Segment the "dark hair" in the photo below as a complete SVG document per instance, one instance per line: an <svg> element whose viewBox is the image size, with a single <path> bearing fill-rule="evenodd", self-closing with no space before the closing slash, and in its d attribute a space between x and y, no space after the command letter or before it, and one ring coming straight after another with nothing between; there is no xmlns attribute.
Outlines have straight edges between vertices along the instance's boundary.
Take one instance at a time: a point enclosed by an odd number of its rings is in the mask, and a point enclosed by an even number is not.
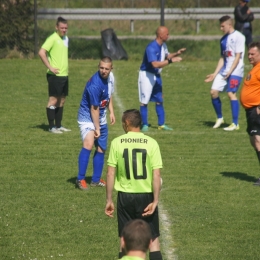
<svg viewBox="0 0 260 260"><path fill-rule="evenodd" d="M104 56L101 60L103 62L108 63L112 63L112 59L108 56Z"/></svg>
<svg viewBox="0 0 260 260"><path fill-rule="evenodd" d="M249 44L248 49L250 49L255 47L259 50L257 51L260 51L260 42L253 42Z"/></svg>
<svg viewBox="0 0 260 260"><path fill-rule="evenodd" d="M60 17L57 18L56 26L57 25L58 27L59 23L62 23L67 24L67 20L60 16Z"/></svg>
<svg viewBox="0 0 260 260"><path fill-rule="evenodd" d="M225 22L229 20L232 20L230 16L226 15L224 16L222 16L219 20L220 24L221 23Z"/></svg>
<svg viewBox="0 0 260 260"><path fill-rule="evenodd" d="M130 109L123 112L122 121L124 123L127 121L125 120L129 120L131 126L136 128L139 127L141 128L142 121L140 111L136 109Z"/></svg>
<svg viewBox="0 0 260 260"><path fill-rule="evenodd" d="M136 219L128 222L124 227L122 231L122 235L121 235L124 239L126 252L133 251L138 251L147 252L149 248L150 242L152 238L151 230L149 226L144 220L140 219Z"/></svg>

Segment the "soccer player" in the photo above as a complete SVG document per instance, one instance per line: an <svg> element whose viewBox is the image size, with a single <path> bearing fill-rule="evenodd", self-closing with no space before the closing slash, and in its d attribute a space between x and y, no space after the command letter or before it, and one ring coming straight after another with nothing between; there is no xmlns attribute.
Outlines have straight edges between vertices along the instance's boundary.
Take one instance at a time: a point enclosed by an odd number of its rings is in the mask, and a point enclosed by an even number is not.
<svg viewBox="0 0 260 260"><path fill-rule="evenodd" d="M237 92L244 73L244 65L245 39L244 35L234 29L232 23L232 19L228 16L224 16L219 19L220 23L220 28L224 35L220 41L221 56L218 63L214 73L206 76L205 82L209 82L213 81L210 94L211 94L212 102L217 118L216 122L213 128L218 128L224 123L224 119L222 113L222 106L221 101L219 97L219 92L226 91L230 100L232 115L232 124L223 129L227 131L239 130L238 117L239 119L239 101L237 100L236 93Z"/></svg>
<svg viewBox="0 0 260 260"><path fill-rule="evenodd" d="M122 231L121 242L121 246L127 255L120 259L125 260L141 260L141 259L145 260L146 258L146 252L147 252L152 241L152 237L151 230L148 224L144 221L140 219L136 219L136 220L129 221L124 227Z"/></svg>
<svg viewBox="0 0 260 260"><path fill-rule="evenodd" d="M135 219L142 219L148 223L152 231L152 242L149 248L149 254L150 260L161 260L162 256L160 251L159 238L159 228L158 205L159 196L161 184L160 173L162 166L162 161L159 147L157 142L152 138L143 134L140 130L142 122L140 112L135 109L124 111L122 118L122 126L126 134L120 136L114 139L111 144L108 162L105 215L113 218L114 208L114 204L112 199L113 187L118 191L117 204L118 234L122 238L122 229L128 221ZM121 258L124 254L121 247L119 258Z"/></svg>
<svg viewBox="0 0 260 260"><path fill-rule="evenodd" d="M68 25L67 20L59 16L56 23L56 31L52 35L48 37L42 46L38 53L42 61L47 68L47 75L49 98L46 109L48 122L49 122L49 132L56 134L61 134L72 130L63 127L61 123L63 115L63 109L65 102L66 97L68 94L69 85L68 80L68 46L69 40L66 34L68 29Z"/></svg>
<svg viewBox="0 0 260 260"><path fill-rule="evenodd" d="M182 59L179 55L187 49L183 48L174 53L169 53L167 47L166 42L169 36L169 32L167 28L161 25L156 31L156 39L150 43L146 47L139 73L138 84L140 106L140 110L142 118L143 125L142 126L142 131L144 132L148 131L149 124L148 123L148 107L149 100L156 103L155 107L158 119L158 130L173 130L169 127L165 124L165 113L163 104L162 83L160 74L162 70L162 68L173 62L180 62Z"/></svg>
<svg viewBox="0 0 260 260"><path fill-rule="evenodd" d="M250 63L253 67L244 80L244 84L241 91L240 97L241 103L245 109L246 113L247 123L247 132L249 135L251 145L255 149L258 160L260 165L260 42L254 42L249 45L248 58ZM253 184L260 186L260 178Z"/></svg>
<svg viewBox="0 0 260 260"><path fill-rule="evenodd" d="M110 57L105 57L100 60L98 67L100 69L89 79L84 90L78 113L78 122L83 145L78 158L78 176L76 182L77 187L82 190L88 190L89 188L85 180L85 176L89 161L90 154L93 146L95 145L96 149L93 159L93 171L92 180L90 186L103 187L105 186L105 182L101 178L104 162L104 156L107 146L108 131L106 115L107 107L108 107L110 114L110 123L113 125L115 121L112 98L112 94L114 91L114 77L112 72L112 61Z"/></svg>

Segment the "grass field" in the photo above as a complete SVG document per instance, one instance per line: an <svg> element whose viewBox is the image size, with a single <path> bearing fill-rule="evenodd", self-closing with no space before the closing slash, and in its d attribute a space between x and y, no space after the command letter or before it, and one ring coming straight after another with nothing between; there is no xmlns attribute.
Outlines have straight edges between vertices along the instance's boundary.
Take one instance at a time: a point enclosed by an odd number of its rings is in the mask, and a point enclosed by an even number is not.
<svg viewBox="0 0 260 260"><path fill-rule="evenodd" d="M0 60L0 137L0 197L0 259L32 259L36 260L53 259L90 260L117 259L118 249L117 226L116 218L110 219L104 215L105 197L105 190L101 188L93 188L88 192L83 192L75 188L74 184L77 173L77 159L81 144L76 118L78 108L85 82L96 71L98 60L70 60L70 93L65 106L63 125L72 129L73 132L56 135L48 133L45 108L47 100L47 86L45 76L45 68L39 59L32 60ZM171 132L159 132L156 128L157 122L153 104L149 104L149 119L152 126L148 134L155 138L160 146L164 164L162 175L164 181L160 201L163 216L168 216L161 223L161 240L163 257L167 260L214 259L236 260L259 259L260 229L258 223L260 217L259 208L260 188L252 185L259 176L259 166L254 152L249 143L248 137L245 131L246 125L244 112L241 107L240 120L241 130L234 132L226 132L221 129L212 130L215 119L209 95L210 84L203 83L205 76L213 71L217 62L191 61L185 60L181 63L172 64L164 69L163 74L165 104L167 124L175 129ZM117 83L115 102L116 124L110 127L109 141L123 133L120 121L122 110L139 107L137 93L137 78L140 61L115 61L114 72ZM230 105L226 95L221 95L226 126L231 122ZM92 169L91 164L86 174L89 182ZM104 167L103 178L107 175ZM246 73L251 67L246 65Z"/></svg>

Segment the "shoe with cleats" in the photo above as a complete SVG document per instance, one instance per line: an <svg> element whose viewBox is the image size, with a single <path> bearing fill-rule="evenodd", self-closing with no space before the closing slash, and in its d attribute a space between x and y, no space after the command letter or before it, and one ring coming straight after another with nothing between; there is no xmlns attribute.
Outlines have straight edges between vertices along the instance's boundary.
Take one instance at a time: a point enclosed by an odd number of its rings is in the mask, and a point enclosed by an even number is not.
<svg viewBox="0 0 260 260"><path fill-rule="evenodd" d="M224 118L222 117L223 118L218 118L216 121L215 125L212 127L215 129L220 127L220 125L224 123Z"/></svg>
<svg viewBox="0 0 260 260"><path fill-rule="evenodd" d="M49 132L55 134L62 134L63 132L59 130L55 127L54 127L50 129L49 128Z"/></svg>
<svg viewBox="0 0 260 260"><path fill-rule="evenodd" d="M105 187L106 186L106 182L103 180L101 178L99 182L95 182L91 181L90 186L95 187Z"/></svg>
<svg viewBox="0 0 260 260"><path fill-rule="evenodd" d="M77 178L76 183L76 187L82 190L88 190L89 188L85 180L86 179L78 180Z"/></svg>
<svg viewBox="0 0 260 260"><path fill-rule="evenodd" d="M62 126L56 129L63 132L70 132L71 130L72 129L68 129Z"/></svg>
<svg viewBox="0 0 260 260"><path fill-rule="evenodd" d="M237 125L233 123L227 127L223 128L225 131L230 131L239 130L239 128L240 130L239 125Z"/></svg>
<svg viewBox="0 0 260 260"><path fill-rule="evenodd" d="M252 185L260 186L260 178Z"/></svg>
<svg viewBox="0 0 260 260"><path fill-rule="evenodd" d="M149 126L147 125L142 125L141 131L143 132L147 132L149 128Z"/></svg>
<svg viewBox="0 0 260 260"><path fill-rule="evenodd" d="M164 124L165 125L159 126L158 125L158 130L170 131L174 129L172 128L171 128L168 126Z"/></svg>

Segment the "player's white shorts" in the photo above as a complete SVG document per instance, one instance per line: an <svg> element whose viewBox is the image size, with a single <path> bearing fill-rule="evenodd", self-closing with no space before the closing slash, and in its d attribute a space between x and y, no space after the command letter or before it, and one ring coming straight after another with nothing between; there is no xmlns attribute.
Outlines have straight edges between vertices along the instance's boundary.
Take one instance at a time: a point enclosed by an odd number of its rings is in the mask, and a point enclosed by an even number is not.
<svg viewBox="0 0 260 260"><path fill-rule="evenodd" d="M152 73L145 71L141 71L140 69L139 74L138 83L139 99L140 103L144 104L148 104L150 100L154 85L155 85L156 81L156 75Z"/></svg>
<svg viewBox="0 0 260 260"><path fill-rule="evenodd" d="M216 90L221 92L227 87L227 83L228 83L227 79L224 79L224 76L218 73L215 78L212 85L211 89Z"/></svg>
<svg viewBox="0 0 260 260"><path fill-rule="evenodd" d="M215 78L212 85L211 89L216 90L220 92L224 91L225 90L227 92L234 92L234 93L238 91L239 86L242 80L242 77L237 76L233 75L231 75L228 79L224 79L224 77L222 74L218 73Z"/></svg>
<svg viewBox="0 0 260 260"><path fill-rule="evenodd" d="M93 123L91 122L78 122L80 130L80 133L82 141L84 141L85 138L90 131L95 131L95 128Z"/></svg>

